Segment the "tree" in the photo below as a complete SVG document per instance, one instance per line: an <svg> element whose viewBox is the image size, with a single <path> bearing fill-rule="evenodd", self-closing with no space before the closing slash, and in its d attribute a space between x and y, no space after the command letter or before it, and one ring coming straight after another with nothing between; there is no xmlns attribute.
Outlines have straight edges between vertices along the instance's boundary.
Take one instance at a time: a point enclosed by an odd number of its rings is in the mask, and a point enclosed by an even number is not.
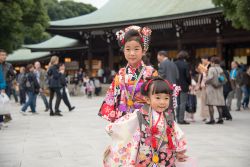
<svg viewBox="0 0 250 167"><path fill-rule="evenodd" d="M49 18L44 7L43 0L4 0L0 2L0 48L4 49L9 53L18 48L25 42L29 43L38 42L42 40L46 37L45 33L45 29L48 25Z"/></svg>
<svg viewBox="0 0 250 167"><path fill-rule="evenodd" d="M58 2L57 0L45 0L45 5L47 9L48 13L49 16L52 21L65 19L79 16L90 13L96 10L98 8L93 7L92 5L76 2L67 0Z"/></svg>
<svg viewBox="0 0 250 167"><path fill-rule="evenodd" d="M249 30L250 30L250 1L248 0L212 0L215 5L219 7L222 7L224 13L227 19L231 20L234 27L237 28L243 28Z"/></svg>

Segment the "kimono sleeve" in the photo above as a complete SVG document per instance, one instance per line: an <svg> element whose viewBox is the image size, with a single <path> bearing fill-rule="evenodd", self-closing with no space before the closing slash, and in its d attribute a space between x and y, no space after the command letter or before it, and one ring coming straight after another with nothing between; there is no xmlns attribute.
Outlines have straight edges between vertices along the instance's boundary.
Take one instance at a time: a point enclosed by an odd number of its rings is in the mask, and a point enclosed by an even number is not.
<svg viewBox="0 0 250 167"><path fill-rule="evenodd" d="M115 92L117 88L118 83L118 75L116 75L107 92L104 100L99 111L98 115L108 120L109 121L114 122L112 121L116 120L116 94Z"/></svg>
<svg viewBox="0 0 250 167"><path fill-rule="evenodd" d="M176 143L176 150L177 152L181 152L187 149L187 146L186 139L183 132L180 128L176 122L174 124L175 131Z"/></svg>
<svg viewBox="0 0 250 167"><path fill-rule="evenodd" d="M111 144L105 152L104 161L104 166L107 167L134 166L136 162L136 158L137 156L140 139L140 130L138 118L136 112L132 113L130 113L120 118L113 123L110 123L106 128L106 130L109 135L112 139L112 143Z"/></svg>

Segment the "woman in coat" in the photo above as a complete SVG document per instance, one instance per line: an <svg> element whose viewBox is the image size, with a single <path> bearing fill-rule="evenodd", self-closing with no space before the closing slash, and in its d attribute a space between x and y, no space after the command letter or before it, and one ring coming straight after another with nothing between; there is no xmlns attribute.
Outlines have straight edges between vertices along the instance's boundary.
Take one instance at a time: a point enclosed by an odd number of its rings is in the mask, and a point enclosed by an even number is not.
<svg viewBox="0 0 250 167"><path fill-rule="evenodd" d="M206 104L208 105L209 109L210 121L205 124L215 124L214 115L214 106L216 106L219 113L219 120L215 123L222 124L223 124L222 113L222 108L225 104L225 102L223 94L223 85L222 85L219 87L214 87L213 84L214 82L223 71L219 64L220 63L220 59L217 57L212 57L211 62L211 66L208 71L208 75L206 81Z"/></svg>
<svg viewBox="0 0 250 167"><path fill-rule="evenodd" d="M59 72L59 67L58 62L59 64L59 58L56 56L52 56L49 64L49 68L47 73L48 77L48 81L50 92L49 104L50 112L50 116L55 116L53 115L62 116L61 112L59 109L59 107L62 97L60 90L62 86L61 85L61 75ZM55 114L52 107L52 103L54 96L55 92L56 94L55 112Z"/></svg>

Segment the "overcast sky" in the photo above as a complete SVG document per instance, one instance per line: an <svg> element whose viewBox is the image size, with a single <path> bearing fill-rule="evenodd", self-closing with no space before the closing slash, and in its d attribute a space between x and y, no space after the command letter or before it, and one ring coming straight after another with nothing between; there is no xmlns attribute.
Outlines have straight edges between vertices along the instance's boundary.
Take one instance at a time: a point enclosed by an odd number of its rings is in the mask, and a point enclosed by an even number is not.
<svg viewBox="0 0 250 167"><path fill-rule="evenodd" d="M108 0L75 0L73 1L80 2L91 4L96 7L99 8L103 6Z"/></svg>

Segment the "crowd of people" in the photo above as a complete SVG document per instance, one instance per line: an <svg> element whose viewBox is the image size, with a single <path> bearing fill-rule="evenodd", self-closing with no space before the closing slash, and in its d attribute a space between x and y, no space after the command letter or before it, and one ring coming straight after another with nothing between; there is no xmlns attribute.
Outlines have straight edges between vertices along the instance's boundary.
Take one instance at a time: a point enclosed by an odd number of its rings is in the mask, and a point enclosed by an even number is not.
<svg viewBox="0 0 250 167"><path fill-rule="evenodd" d="M75 73L72 78L73 79L68 78L68 82L73 84L74 85L73 89L70 90L70 94L74 96L77 96L80 92L82 95L86 95L89 98L93 97L93 95L98 96L100 96L102 89L102 84L106 84L107 83L105 78L106 78L102 68L99 69L96 76L95 77L91 77L85 73L81 67L80 70L76 72ZM109 77L111 77L110 75Z"/></svg>

